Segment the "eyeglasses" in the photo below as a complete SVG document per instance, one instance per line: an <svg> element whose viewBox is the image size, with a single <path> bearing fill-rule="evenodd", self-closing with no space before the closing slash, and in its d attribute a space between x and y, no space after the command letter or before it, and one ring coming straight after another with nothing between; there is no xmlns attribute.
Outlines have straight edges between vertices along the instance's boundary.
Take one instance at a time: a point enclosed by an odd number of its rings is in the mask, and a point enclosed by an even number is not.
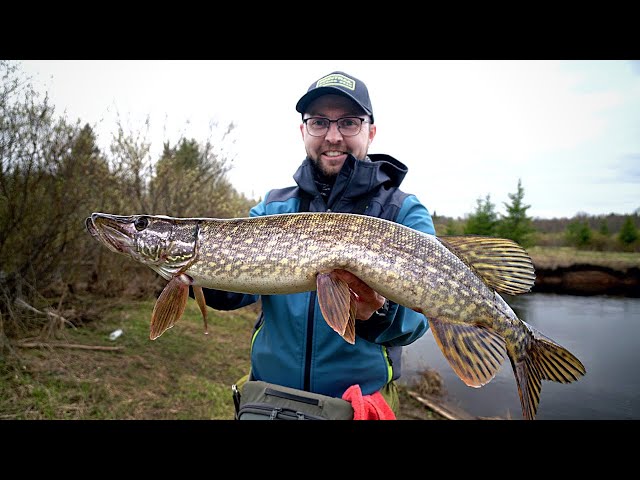
<svg viewBox="0 0 640 480"><path fill-rule="evenodd" d="M369 123L365 118L355 117L341 117L336 120L332 120L322 117L311 117L302 120L308 132L311 136L320 137L326 135L330 127L330 123L336 123L339 131L343 136L356 136L360 131L363 123Z"/></svg>

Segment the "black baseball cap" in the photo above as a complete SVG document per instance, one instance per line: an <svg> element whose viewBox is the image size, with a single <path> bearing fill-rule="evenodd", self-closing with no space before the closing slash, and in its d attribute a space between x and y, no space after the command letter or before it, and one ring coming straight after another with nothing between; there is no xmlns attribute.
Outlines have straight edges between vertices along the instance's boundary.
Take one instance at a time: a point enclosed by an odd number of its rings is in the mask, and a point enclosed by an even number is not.
<svg viewBox="0 0 640 480"><path fill-rule="evenodd" d="M306 94L302 96L296 105L296 109L299 113L304 114L309 104L318 97L328 94L337 94L349 98L362 108L367 114L371 116L371 122L374 122L372 107L367 87L362 81L352 76L340 71L335 71L319 79L310 86Z"/></svg>

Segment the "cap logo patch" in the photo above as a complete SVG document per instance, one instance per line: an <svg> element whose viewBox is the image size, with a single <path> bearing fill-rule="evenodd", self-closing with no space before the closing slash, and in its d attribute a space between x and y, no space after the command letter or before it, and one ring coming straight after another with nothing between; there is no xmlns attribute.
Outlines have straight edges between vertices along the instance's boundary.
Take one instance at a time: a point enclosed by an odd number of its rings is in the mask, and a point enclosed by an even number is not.
<svg viewBox="0 0 640 480"><path fill-rule="evenodd" d="M352 79L343 75L339 74L331 74L326 76L319 80L316 84L316 88L321 87L333 86L345 88L354 91L356 82Z"/></svg>

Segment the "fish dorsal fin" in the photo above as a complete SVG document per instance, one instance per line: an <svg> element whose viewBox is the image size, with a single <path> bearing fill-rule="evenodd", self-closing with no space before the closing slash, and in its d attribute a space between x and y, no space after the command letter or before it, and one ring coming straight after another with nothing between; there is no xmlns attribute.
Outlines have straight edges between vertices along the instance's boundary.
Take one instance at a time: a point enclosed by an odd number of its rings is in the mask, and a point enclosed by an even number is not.
<svg viewBox="0 0 640 480"><path fill-rule="evenodd" d="M498 292L513 295L529 292L535 283L535 270L530 257L523 247L514 241L509 239L474 235L463 235L459 236L443 236L438 238L442 244L446 247L483 279L486 284L493 288Z"/></svg>

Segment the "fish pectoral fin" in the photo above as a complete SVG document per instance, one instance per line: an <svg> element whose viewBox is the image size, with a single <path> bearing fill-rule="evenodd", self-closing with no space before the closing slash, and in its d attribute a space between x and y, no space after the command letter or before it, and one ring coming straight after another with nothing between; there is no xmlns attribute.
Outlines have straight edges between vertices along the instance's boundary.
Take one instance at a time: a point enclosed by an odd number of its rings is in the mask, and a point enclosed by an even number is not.
<svg viewBox="0 0 640 480"><path fill-rule="evenodd" d="M347 341L352 344L355 342L355 298L347 283L336 276L332 271L328 273L319 273L316 278L318 301L323 316L328 325L333 329Z"/></svg>
<svg viewBox="0 0 640 480"><path fill-rule="evenodd" d="M152 315L150 333L150 339L154 340L171 327L180 319L185 309L188 296L188 288L190 287L177 277L175 277L170 280L161 293L156 302Z"/></svg>
<svg viewBox="0 0 640 480"><path fill-rule="evenodd" d="M355 323L357 307L356 301L357 302L355 293L352 291L350 291L350 303L349 316L345 330L344 334L342 336L348 343L353 344L355 343Z"/></svg>
<svg viewBox="0 0 640 480"><path fill-rule="evenodd" d="M204 323L204 333L208 335L208 328L207 307L202 288L198 286L192 285L193 290L195 298L202 314L203 319Z"/></svg>
<svg viewBox="0 0 640 480"><path fill-rule="evenodd" d="M505 359L507 353L504 339L492 331L485 327L464 323L454 323L440 320L436 318L429 318L430 328L440 349L454 371L465 384L472 387L481 387L490 381L495 375Z"/></svg>

